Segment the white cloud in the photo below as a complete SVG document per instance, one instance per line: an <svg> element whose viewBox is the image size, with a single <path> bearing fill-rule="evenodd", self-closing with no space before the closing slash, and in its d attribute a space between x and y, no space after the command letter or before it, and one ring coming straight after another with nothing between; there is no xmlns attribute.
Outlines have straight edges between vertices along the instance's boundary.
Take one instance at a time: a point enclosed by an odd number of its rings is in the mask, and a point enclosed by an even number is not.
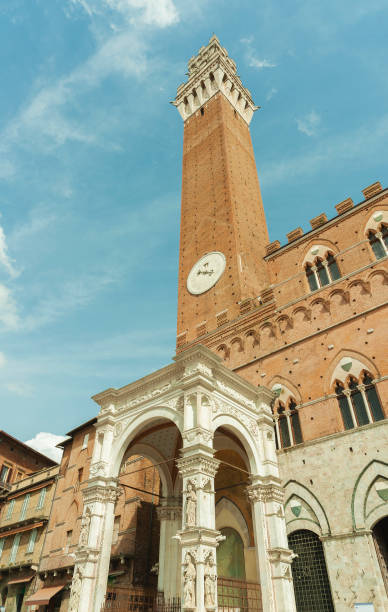
<svg viewBox="0 0 388 612"><path fill-rule="evenodd" d="M0 322L4 329L8 329L10 330L18 328L20 322L15 301L10 290L4 285L0 283Z"/></svg>
<svg viewBox="0 0 388 612"><path fill-rule="evenodd" d="M247 48L246 55L246 60L249 66L260 70L264 68L273 68L278 65L269 60L265 58L261 59L257 57L254 50L252 46L254 40L254 36L252 36L240 39L240 42Z"/></svg>
<svg viewBox="0 0 388 612"><path fill-rule="evenodd" d="M14 263L11 259L8 254L8 248L5 234L3 229L0 225L0 263L6 270L11 277L15 278L18 274L17 270L14 267L13 263Z"/></svg>
<svg viewBox="0 0 388 612"><path fill-rule="evenodd" d="M265 68L272 68L277 66L276 64L266 59L259 59L253 56L252 55L249 59L248 64L251 68L252 67L259 69L259 70Z"/></svg>
<svg viewBox="0 0 388 612"><path fill-rule="evenodd" d="M303 118L299 119L296 119L297 127L299 131L305 134L310 137L316 135L319 126L321 122L321 118L319 114L318 114L313 110Z"/></svg>
<svg viewBox="0 0 388 612"><path fill-rule="evenodd" d="M9 382L4 386L8 389L7 390L16 395L22 397L31 397L33 394L33 388L31 385L21 382Z"/></svg>
<svg viewBox="0 0 388 612"><path fill-rule="evenodd" d="M36 434L34 438L25 442L29 446L41 453L47 456L57 462L60 462L62 455L61 449L55 448L56 444L61 442L66 438L63 436L59 436L51 433L45 432L41 432Z"/></svg>
<svg viewBox="0 0 388 612"><path fill-rule="evenodd" d="M3 352L0 352L0 368L5 366L5 365L7 361L5 356Z"/></svg>
<svg viewBox="0 0 388 612"><path fill-rule="evenodd" d="M81 7L90 17L103 14L109 11L112 18L112 13L122 18L128 23L142 23L162 28L169 26L179 21L179 15L173 0L70 0L71 5ZM115 27L115 23L110 25Z"/></svg>
<svg viewBox="0 0 388 612"><path fill-rule="evenodd" d="M357 130L328 137L324 140L313 141L314 145L305 154L295 155L293 151L291 156L275 163L262 166L261 179L267 186L294 179L299 176L305 176L314 174L318 172L322 173L330 165L359 158L366 159L373 159L386 154L386 142L388 135L388 113L372 124L368 123Z"/></svg>
<svg viewBox="0 0 388 612"><path fill-rule="evenodd" d="M267 102L268 101L272 99L278 92L279 91L275 88L271 88L271 89L268 93L266 97Z"/></svg>

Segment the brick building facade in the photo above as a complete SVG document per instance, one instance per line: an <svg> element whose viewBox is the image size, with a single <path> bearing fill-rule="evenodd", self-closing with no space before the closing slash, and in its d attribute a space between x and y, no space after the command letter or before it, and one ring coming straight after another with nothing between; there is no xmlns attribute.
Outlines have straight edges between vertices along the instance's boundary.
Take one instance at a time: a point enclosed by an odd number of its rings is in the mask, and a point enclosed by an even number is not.
<svg viewBox="0 0 388 612"><path fill-rule="evenodd" d="M336 215L329 221L324 213L311 220L311 231L291 230L286 245L269 241L249 129L255 107L250 93L242 84L233 61L215 36L189 62L188 81L178 88L175 104L184 121L183 181L178 294L177 353L173 364L120 389L108 389L93 397L100 409L97 418L69 433L39 573L41 580L35 601L43 602L66 575L72 577L70 590L63 589L54 609L97 612L120 605L129 610L133 596L145 610L157 589L168 605L180 598L182 608L202 612L220 607L279 612L351 611L359 603L376 612L388 611L388 374L387 370L388 192L377 182L363 190L364 200L355 206L350 197L336 205Z"/></svg>

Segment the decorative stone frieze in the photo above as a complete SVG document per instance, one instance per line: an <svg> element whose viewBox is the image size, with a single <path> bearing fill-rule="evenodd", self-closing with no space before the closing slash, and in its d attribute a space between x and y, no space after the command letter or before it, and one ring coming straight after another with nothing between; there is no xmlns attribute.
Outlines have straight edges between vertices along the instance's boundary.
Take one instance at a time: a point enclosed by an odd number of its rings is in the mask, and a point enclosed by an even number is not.
<svg viewBox="0 0 388 612"><path fill-rule="evenodd" d="M215 95L220 93L226 97L240 116L249 124L254 112L258 108L254 103L248 89L244 87L237 73L235 62L229 57L227 51L221 45L217 37L213 35L207 46L200 49L198 55L191 58L188 63L189 73L188 82L178 87L176 99L171 103L176 106L184 121L191 117L199 108Z"/></svg>
<svg viewBox="0 0 388 612"><path fill-rule="evenodd" d="M104 486L99 485L95 485L83 489L84 504L87 504L92 502L96 502L103 503L108 502L115 503L119 496L123 494L121 487L114 486L110 485Z"/></svg>
<svg viewBox="0 0 388 612"><path fill-rule="evenodd" d="M185 431L182 435L183 440L187 441L188 444L195 443L203 443L207 444L212 440L213 436L212 432L201 427L198 427Z"/></svg>

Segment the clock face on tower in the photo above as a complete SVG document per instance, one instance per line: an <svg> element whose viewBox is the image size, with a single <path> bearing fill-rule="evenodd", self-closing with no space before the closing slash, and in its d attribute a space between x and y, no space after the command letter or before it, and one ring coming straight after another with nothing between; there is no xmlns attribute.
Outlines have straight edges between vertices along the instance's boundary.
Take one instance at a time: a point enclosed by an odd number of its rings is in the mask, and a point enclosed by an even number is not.
<svg viewBox="0 0 388 612"><path fill-rule="evenodd" d="M198 295L207 291L215 285L222 275L225 269L226 261L224 254L220 252L210 252L200 258L192 268L187 278L187 288L190 293L194 295Z"/></svg>

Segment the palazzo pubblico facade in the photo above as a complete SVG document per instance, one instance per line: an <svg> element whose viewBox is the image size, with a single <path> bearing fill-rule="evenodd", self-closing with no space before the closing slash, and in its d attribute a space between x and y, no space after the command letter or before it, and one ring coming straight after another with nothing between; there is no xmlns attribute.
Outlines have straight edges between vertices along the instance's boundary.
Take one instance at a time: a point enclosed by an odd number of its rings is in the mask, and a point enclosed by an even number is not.
<svg viewBox="0 0 388 612"><path fill-rule="evenodd" d="M388 611L388 354L387 348L388 242L388 191L377 182L363 189L363 200L355 205L350 197L335 206L336 214L329 220L324 213L312 219L308 233L299 228L289 232L287 245L269 241L249 128L256 106L237 74L236 66L215 35L189 62L187 82L179 86L174 103L184 122L183 168L176 355L170 365L122 388L104 390L93 397L99 408L95 418L68 433L39 559L24 581L18 583L5 551L13 552L12 516L9 490L3 499L0 540L9 541L2 549L0 592L6 610L88 612L111 610L314 612L382 611ZM18 609L13 596L23 585L25 596Z"/></svg>

